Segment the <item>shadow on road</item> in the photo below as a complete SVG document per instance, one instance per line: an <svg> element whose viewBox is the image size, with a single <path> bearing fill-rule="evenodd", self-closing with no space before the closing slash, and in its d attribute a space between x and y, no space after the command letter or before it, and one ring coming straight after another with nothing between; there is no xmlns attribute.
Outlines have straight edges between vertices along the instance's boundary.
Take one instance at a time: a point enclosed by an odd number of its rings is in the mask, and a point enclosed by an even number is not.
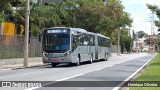
<svg viewBox="0 0 160 90"><path fill-rule="evenodd" d="M72 64L60 64L55 67L51 67L53 66L50 64L47 64L43 65L43 68L65 68L78 67ZM88 65L88 62L81 62L80 66L87 65ZM95 60L93 63L103 62L103 60Z"/></svg>

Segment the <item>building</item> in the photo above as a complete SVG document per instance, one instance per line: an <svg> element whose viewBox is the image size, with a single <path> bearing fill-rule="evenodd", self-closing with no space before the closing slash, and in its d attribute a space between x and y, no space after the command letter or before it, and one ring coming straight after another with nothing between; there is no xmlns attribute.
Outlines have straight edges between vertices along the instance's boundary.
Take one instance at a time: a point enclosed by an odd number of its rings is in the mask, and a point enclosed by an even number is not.
<svg viewBox="0 0 160 90"><path fill-rule="evenodd" d="M156 50L157 44L155 41L156 38L158 38L158 35L152 34L154 35L150 35L148 38L150 39L149 47L149 51L153 51L154 52Z"/></svg>
<svg viewBox="0 0 160 90"><path fill-rule="evenodd" d="M133 43L133 50L140 51L148 51L148 48L146 47L148 47L145 43L146 38L142 37L144 38L137 38Z"/></svg>

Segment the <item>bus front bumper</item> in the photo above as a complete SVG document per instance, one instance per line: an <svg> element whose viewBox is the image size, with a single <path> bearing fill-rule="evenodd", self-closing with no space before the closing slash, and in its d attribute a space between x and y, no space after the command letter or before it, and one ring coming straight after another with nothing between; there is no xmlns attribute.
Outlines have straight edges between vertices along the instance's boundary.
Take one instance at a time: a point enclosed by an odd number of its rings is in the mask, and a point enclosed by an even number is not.
<svg viewBox="0 0 160 90"><path fill-rule="evenodd" d="M64 57L55 58L49 57L42 57L43 63L70 63L71 61L70 57L66 57L68 58Z"/></svg>

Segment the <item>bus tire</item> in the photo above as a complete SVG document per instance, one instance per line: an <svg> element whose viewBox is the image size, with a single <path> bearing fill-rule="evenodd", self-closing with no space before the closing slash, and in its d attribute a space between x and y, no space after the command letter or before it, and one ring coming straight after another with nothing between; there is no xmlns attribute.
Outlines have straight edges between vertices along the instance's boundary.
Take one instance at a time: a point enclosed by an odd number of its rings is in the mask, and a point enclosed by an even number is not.
<svg viewBox="0 0 160 90"><path fill-rule="evenodd" d="M80 54L78 54L77 59L77 63L76 61L75 66L79 66L80 64Z"/></svg>
<svg viewBox="0 0 160 90"><path fill-rule="evenodd" d="M71 63L68 63L69 66L73 66L75 64Z"/></svg>
<svg viewBox="0 0 160 90"><path fill-rule="evenodd" d="M59 64L56 63L51 63L52 67L55 67Z"/></svg>
<svg viewBox="0 0 160 90"><path fill-rule="evenodd" d="M89 64L92 64L93 62L93 54L91 54Z"/></svg>
<svg viewBox="0 0 160 90"><path fill-rule="evenodd" d="M108 53L105 52L104 62L105 61L109 60L108 59Z"/></svg>

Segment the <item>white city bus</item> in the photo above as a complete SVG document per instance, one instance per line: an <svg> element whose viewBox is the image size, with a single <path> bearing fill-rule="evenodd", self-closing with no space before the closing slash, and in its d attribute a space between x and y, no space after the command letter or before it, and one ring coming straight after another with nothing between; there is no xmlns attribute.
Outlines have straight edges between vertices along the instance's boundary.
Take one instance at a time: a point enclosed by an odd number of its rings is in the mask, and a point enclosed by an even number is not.
<svg viewBox="0 0 160 90"><path fill-rule="evenodd" d="M51 63L53 67L54 67L59 64L63 63L74 64L78 66L82 62L89 61L87 62L91 63L95 60L101 59L106 60L107 60L108 56L109 58L111 54L111 47L110 39L107 37L103 35L90 32L87 31L83 29L77 28L58 27L53 27L55 28L46 28L43 32L42 41L43 53L42 55L43 63Z"/></svg>

